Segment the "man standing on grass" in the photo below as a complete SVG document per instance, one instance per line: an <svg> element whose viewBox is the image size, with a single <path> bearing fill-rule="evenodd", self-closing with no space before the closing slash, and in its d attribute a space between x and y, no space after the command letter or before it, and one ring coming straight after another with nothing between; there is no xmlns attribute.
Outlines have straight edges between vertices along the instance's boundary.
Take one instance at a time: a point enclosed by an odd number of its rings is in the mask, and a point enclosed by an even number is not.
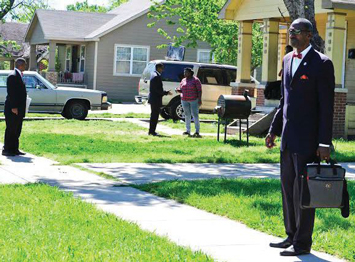
<svg viewBox="0 0 355 262"><path fill-rule="evenodd" d="M162 98L164 95L168 95L172 93L169 91L164 91L163 86L163 84L161 74L162 74L164 70L164 66L162 63L158 63L157 65L156 63L156 70L152 75L150 81L150 90L148 102L151 106L150 126L148 135L156 136L160 136L159 135L156 131L156 127L158 122L161 106L162 108Z"/></svg>
<svg viewBox="0 0 355 262"><path fill-rule="evenodd" d="M268 148L274 147L275 136L281 136L281 179L284 222L287 236L285 240L279 243L270 243L271 247L286 249L279 254L285 256L296 256L309 253L311 249L315 214L315 209L300 209L300 194L301 176L305 173L307 163L313 162L317 156L322 160L330 160L330 147L332 139L332 128L335 80L333 63L329 58L313 49L310 43L312 37L313 27L311 22L306 19L297 19L291 25L289 31L291 45L297 50L286 55L283 61L282 86L282 97L276 114L274 118L265 141Z"/></svg>
<svg viewBox="0 0 355 262"><path fill-rule="evenodd" d="M7 79L7 95L5 103L5 107L4 111L5 115L6 126L4 142L4 147L1 155L8 156L12 156L23 155L26 153L19 151L19 139L21 134L23 119L25 116L26 105L27 95L26 88L25 84L23 80L23 71L25 71L27 65L25 59L19 57L15 62L15 70L10 74Z"/></svg>

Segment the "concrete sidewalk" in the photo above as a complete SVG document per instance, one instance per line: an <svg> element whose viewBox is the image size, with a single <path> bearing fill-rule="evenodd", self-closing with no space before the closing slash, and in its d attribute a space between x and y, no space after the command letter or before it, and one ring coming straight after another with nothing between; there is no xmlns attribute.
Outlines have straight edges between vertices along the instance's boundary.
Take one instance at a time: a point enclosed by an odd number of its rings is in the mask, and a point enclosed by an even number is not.
<svg viewBox="0 0 355 262"><path fill-rule="evenodd" d="M183 130L172 128L158 123L156 130L159 134L172 135L177 135L182 136ZM144 121L140 119L132 118L115 118L111 120L114 121L125 121L133 123L139 126L147 129L147 133L149 129L149 121ZM214 135L214 133L201 133L201 136L216 137L217 139L217 131ZM221 134L221 138L219 139L223 140L223 134Z"/></svg>
<svg viewBox="0 0 355 262"><path fill-rule="evenodd" d="M140 191L130 187L122 187L114 186L114 182L69 166L58 166L55 162L30 155L24 157L6 158L1 155L0 177L2 182L24 183L43 182L70 192L88 202L96 204L98 208L122 218L137 223L142 228L163 236L166 236L177 244L190 247L194 250L200 250L212 256L218 261L234 261L238 262L251 261L289 262L294 261L343 261L326 254L315 252L307 256L295 257L280 257L278 249L268 248L268 243L278 239L268 235L248 228L242 224L192 207L180 204L174 201L161 198L145 192ZM178 165L174 166L179 169Z"/></svg>

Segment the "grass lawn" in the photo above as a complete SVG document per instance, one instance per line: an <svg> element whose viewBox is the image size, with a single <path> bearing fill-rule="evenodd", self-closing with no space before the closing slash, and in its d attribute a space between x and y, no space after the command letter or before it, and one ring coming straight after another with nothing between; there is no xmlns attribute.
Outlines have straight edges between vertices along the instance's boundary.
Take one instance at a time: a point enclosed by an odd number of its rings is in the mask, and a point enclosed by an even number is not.
<svg viewBox="0 0 355 262"><path fill-rule="evenodd" d="M95 111L91 112L90 111L87 117L90 118L150 118L150 114L142 113L131 113L133 112L123 114L103 113L95 113ZM25 116L29 118L32 117L62 117L61 114L49 114L33 113L29 113ZM218 120L218 119L217 115L209 114L200 114L200 119L209 120ZM1 116L4 117L3 113ZM160 117L160 119L164 119L162 118Z"/></svg>
<svg viewBox="0 0 355 262"><path fill-rule="evenodd" d="M217 142L215 137L206 137L199 139L180 136L153 137L147 135L147 130L131 123L125 122L59 120L46 120L42 121L28 121L24 122L20 145L21 149L39 156L44 156L65 164L78 163L107 163L111 162L142 163L275 163L279 162L279 148L269 150L264 147L264 138L250 137L250 147L247 147L245 136L242 141L234 140L236 136L230 136L227 144ZM355 161L355 141L349 142L338 140L337 145L337 160L342 161ZM5 122L0 121L0 133L4 134Z"/></svg>
<svg viewBox="0 0 355 262"><path fill-rule="evenodd" d="M145 185L137 186L137 188L154 194L162 197L176 200L181 203L184 203L243 223L250 227L276 236L285 237L282 215L282 209L280 181L275 179L215 179L213 180L187 181L170 181ZM339 210L325 209L317 210L316 215L313 249L326 252L355 262L355 201L352 197L350 206L352 215L348 219L344 219L341 215ZM355 195L355 182L350 181L348 187L350 195Z"/></svg>
<svg viewBox="0 0 355 262"><path fill-rule="evenodd" d="M218 124L217 122L212 122L214 123L200 123L200 133L212 133L217 134ZM183 133L186 129L185 122L181 121L174 122L173 120L169 120L159 123L162 124L172 128L181 130ZM191 133L192 135L195 131L195 126L193 122L191 124ZM224 128L222 124L220 128L220 133L224 133Z"/></svg>
<svg viewBox="0 0 355 262"><path fill-rule="evenodd" d="M214 261L200 252L193 252L186 248L180 247L164 238L140 229L137 225L122 220L113 215L100 211L92 205L75 198L70 194L61 191L56 188L41 184L34 184L30 185L22 185L0 186L0 261L145 261Z"/></svg>
<svg viewBox="0 0 355 262"><path fill-rule="evenodd" d="M89 113L87 117L88 118L150 118L150 115L148 114L142 114L132 113L120 114L104 113L98 114L100 113ZM33 113L29 113L25 115L27 118L36 117L63 117L59 114L45 114ZM2 116L4 116L3 113Z"/></svg>

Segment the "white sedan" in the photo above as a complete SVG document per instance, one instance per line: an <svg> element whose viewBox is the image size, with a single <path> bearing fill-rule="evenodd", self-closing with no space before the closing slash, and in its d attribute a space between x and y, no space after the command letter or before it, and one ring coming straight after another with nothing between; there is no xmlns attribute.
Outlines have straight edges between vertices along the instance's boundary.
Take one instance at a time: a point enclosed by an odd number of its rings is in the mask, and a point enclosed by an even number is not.
<svg viewBox="0 0 355 262"><path fill-rule="evenodd" d="M33 71L25 71L23 79L26 84L27 94L32 100L29 109L29 113L59 113L64 117L71 120L72 118L81 120L85 119L88 113L88 110L109 110L112 106L107 100L107 94L102 91L68 87L56 87L38 73ZM4 105L7 94L6 84L8 75L13 71L5 70L0 70L0 111L4 112Z"/></svg>

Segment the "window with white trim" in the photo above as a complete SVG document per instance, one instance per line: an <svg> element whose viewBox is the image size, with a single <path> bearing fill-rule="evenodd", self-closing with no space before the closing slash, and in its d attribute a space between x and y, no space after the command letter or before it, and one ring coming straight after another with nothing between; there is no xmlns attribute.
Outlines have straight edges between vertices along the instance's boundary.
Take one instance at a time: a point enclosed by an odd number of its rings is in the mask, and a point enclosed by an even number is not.
<svg viewBox="0 0 355 262"><path fill-rule="evenodd" d="M143 72L149 61L149 56L150 48L147 46L132 46L122 45L116 44L115 46L114 75L135 75L140 76Z"/></svg>
<svg viewBox="0 0 355 262"><path fill-rule="evenodd" d="M85 72L85 61L86 51L86 47L85 45L81 45L80 50L80 72Z"/></svg>
<svg viewBox="0 0 355 262"><path fill-rule="evenodd" d="M65 71L70 72L71 68L70 69L71 65L72 49L72 47L71 46L67 46L66 49L66 56L65 67Z"/></svg>
<svg viewBox="0 0 355 262"><path fill-rule="evenodd" d="M198 49L197 54L197 62L202 63L210 63L211 61L211 50L207 49ZM212 53L212 63L214 60L214 58Z"/></svg>

